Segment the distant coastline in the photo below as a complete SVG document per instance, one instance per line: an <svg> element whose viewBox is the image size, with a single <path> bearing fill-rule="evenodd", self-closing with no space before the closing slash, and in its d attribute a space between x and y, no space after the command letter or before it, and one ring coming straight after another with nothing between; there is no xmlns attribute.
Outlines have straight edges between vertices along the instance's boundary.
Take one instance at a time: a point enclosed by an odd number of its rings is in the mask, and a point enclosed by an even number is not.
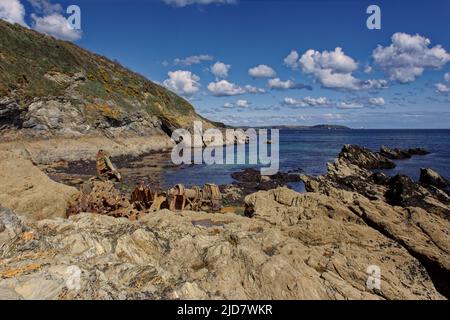
<svg viewBox="0 0 450 320"><path fill-rule="evenodd" d="M309 126L303 125L285 125L263 126L253 127L251 128L262 129L279 129L300 130L351 130L353 129L342 125L320 124L318 125ZM252 127L243 127L245 129L250 128Z"/></svg>

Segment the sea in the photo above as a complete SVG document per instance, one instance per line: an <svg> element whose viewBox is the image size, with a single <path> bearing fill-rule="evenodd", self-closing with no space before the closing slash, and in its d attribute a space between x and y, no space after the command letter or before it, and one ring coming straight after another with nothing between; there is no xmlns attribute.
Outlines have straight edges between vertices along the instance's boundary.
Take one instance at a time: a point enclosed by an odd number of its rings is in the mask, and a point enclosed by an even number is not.
<svg viewBox="0 0 450 320"><path fill-rule="evenodd" d="M384 171L387 175L404 174L410 176L413 180L418 180L420 175L420 167L432 168L450 181L450 130L412 130L376 129L372 130L364 129L339 130L331 129L281 129L279 135L279 165L280 171L293 171L316 176L326 173L326 164L335 160L344 144L356 144L377 151L384 145L393 148L405 149L419 147L424 148L432 153L424 156L414 156L410 159L393 161L398 165L393 169ZM163 173L162 180L163 186L167 188L179 183L189 186L213 183L220 185L233 183L231 173L250 167L259 168L259 164L241 164L185 165L168 169ZM300 183L289 186L300 192L304 192L304 186ZM236 146L224 147L223 153L228 152Z"/></svg>

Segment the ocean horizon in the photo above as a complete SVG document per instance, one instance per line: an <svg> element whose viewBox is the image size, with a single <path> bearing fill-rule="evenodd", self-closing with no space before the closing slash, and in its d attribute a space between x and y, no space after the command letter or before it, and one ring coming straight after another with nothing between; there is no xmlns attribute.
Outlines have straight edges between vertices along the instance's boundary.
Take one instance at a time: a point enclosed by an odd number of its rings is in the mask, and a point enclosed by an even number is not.
<svg viewBox="0 0 450 320"><path fill-rule="evenodd" d="M417 181L420 175L420 168L431 168L440 173L444 178L450 179L450 129L338 129L334 130L324 129L280 129L280 137L279 170L285 172L293 171L315 176L326 174L326 163L335 161L344 144L353 144L368 148L374 151L378 151L382 145L392 148L404 149L421 147L425 149L431 153L423 156L414 156L410 159L400 160L395 160L396 168L382 171L388 175L405 174ZM184 166L180 168L168 168L162 175L162 186L169 187L179 183L190 185L202 185L206 183L214 183L220 185L234 183L231 173L247 168L257 168L261 166L248 164L241 165L235 164L219 164L209 165L204 164ZM296 191L303 191L302 185L291 185ZM226 150L235 146L224 147L224 155Z"/></svg>

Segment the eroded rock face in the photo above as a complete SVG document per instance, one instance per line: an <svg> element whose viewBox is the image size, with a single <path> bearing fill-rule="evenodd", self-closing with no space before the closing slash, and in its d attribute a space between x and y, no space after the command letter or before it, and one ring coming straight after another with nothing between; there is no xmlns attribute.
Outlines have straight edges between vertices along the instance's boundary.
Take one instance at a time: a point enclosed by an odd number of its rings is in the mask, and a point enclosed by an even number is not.
<svg viewBox="0 0 450 320"><path fill-rule="evenodd" d="M229 214L219 215L189 212L174 213L163 210L134 222L125 219L87 213L63 219L28 222L29 231L8 240L0 247L0 298L43 299L204 299L209 298L232 299L442 299L423 266L400 245L367 225L343 203L329 209L330 198L317 194L302 195L284 188L258 192L246 200L255 206L256 216L252 219ZM380 290L368 288L366 284L368 278L367 269L371 265L378 265L383 273Z"/></svg>
<svg viewBox="0 0 450 320"><path fill-rule="evenodd" d="M375 173L355 165L353 160L341 155L334 164L328 164L328 174L315 178L302 175L307 191L325 195L332 198L329 201L332 207L342 202L367 225L393 240L403 247L425 267L439 291L448 297L450 293L447 279L450 278L450 258L448 245L443 243L450 243L449 221L450 213L450 198L447 193L432 186L415 182L407 176L399 175L389 178L381 173Z"/></svg>

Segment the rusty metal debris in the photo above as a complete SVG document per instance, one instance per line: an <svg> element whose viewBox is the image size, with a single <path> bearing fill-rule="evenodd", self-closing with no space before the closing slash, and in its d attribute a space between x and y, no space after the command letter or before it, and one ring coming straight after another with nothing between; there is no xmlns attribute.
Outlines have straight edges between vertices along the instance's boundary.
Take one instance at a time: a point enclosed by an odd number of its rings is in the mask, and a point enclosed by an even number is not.
<svg viewBox="0 0 450 320"><path fill-rule="evenodd" d="M186 188L181 184L179 184L165 192L156 192L142 185L136 188L132 193L131 202L137 209L147 209L151 211L154 211L166 208L173 211L188 210L198 211L205 210L209 210L215 212L220 210L222 205L222 196L217 185L211 184L206 184L201 188L197 186L190 188Z"/></svg>
<svg viewBox="0 0 450 320"><path fill-rule="evenodd" d="M90 212L117 217L125 217L134 220L139 213L131 204L129 200L126 197L122 196L111 181L102 181L91 179L91 180L82 185L78 199L75 204L71 205L67 211L67 215L70 216L84 212Z"/></svg>
<svg viewBox="0 0 450 320"><path fill-rule="evenodd" d="M195 211L209 211L216 212L222 210L222 195L217 185L213 184L206 184L202 187L195 186L190 188L185 188L181 183L166 191L160 191L154 190L142 184L134 190L129 198L123 195L115 188L114 181L121 181L121 175L111 162L109 154L101 149L97 155L97 166L98 178L93 178L81 185L79 195L77 201L68 208L67 215L69 216L85 212L92 212L117 217L125 217L129 219L134 220L143 214L163 209L168 209L172 211L190 210Z"/></svg>
<svg viewBox="0 0 450 320"><path fill-rule="evenodd" d="M110 156L107 152L103 150L99 150L96 157L96 167L98 175L101 179L106 180L115 180L119 181L121 180L121 176L119 172L115 167L111 161Z"/></svg>

